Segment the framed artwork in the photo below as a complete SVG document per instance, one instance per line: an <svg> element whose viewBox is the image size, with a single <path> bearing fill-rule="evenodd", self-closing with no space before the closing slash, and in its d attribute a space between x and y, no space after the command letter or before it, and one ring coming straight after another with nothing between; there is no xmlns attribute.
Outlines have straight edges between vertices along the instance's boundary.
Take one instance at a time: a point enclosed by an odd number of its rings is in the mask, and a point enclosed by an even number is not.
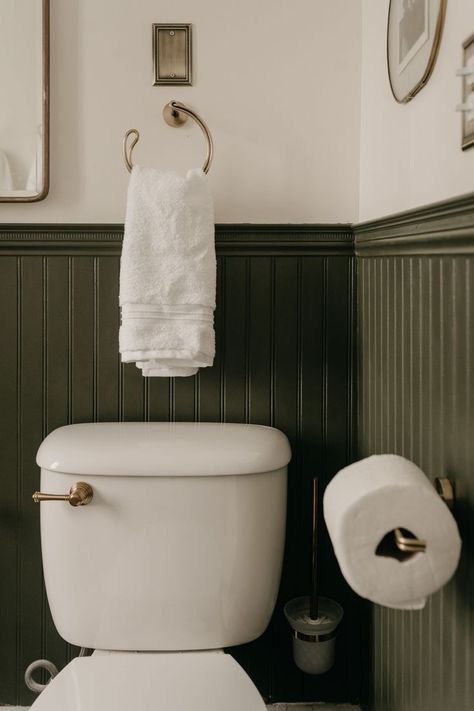
<svg viewBox="0 0 474 711"><path fill-rule="evenodd" d="M474 114L470 111L462 111L462 151L474 147ZM474 59L474 33L463 43L463 64L466 68ZM463 104L469 103L469 99L474 96L474 87L468 81L468 76L463 76Z"/></svg>
<svg viewBox="0 0 474 711"><path fill-rule="evenodd" d="M394 98L400 103L407 103L423 88L430 78L436 61L443 31L447 0L390 0L387 29L387 59L389 79Z"/></svg>

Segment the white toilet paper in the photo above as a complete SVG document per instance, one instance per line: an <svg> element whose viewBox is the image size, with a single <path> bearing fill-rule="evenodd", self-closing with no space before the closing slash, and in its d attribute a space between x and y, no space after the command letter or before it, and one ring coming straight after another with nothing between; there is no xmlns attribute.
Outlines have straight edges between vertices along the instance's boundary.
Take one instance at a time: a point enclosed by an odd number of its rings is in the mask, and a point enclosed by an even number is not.
<svg viewBox="0 0 474 711"><path fill-rule="evenodd" d="M442 587L453 575L459 562L461 541L456 523L448 508L425 475L416 465L399 455L375 455L355 463L341 470L328 485L324 497L324 516L339 565L349 585L361 596L384 606L401 609L419 609L425 606L426 597ZM402 560L376 555L376 550L382 539L396 528L405 528L417 537L426 541L426 552L416 553Z"/></svg>

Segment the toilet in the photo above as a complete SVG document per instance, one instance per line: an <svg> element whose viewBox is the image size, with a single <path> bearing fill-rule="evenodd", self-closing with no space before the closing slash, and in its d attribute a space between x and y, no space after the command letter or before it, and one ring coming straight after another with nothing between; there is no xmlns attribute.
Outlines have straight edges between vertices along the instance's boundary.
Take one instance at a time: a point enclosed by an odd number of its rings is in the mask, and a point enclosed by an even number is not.
<svg viewBox="0 0 474 711"><path fill-rule="evenodd" d="M285 538L287 465L292 454L286 436L274 428L256 425L204 423L101 423L64 426L49 434L38 449L37 462L41 469L41 491L33 496L41 505L41 544L46 590L53 619L60 636L71 644L95 650L92 655L74 658L46 687L31 708L38 711L264 711L265 703L248 675L224 648L253 641L265 631L275 606L280 579Z"/></svg>

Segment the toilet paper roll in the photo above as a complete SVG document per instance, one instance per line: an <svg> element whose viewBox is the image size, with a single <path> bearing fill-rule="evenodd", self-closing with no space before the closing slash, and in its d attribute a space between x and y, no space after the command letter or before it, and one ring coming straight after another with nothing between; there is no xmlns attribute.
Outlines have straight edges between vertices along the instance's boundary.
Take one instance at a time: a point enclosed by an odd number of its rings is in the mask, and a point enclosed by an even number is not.
<svg viewBox="0 0 474 711"><path fill-rule="evenodd" d="M385 606L400 609L419 609L424 607L427 597L447 583L457 569L461 548L461 541L456 523L451 513L423 472L416 465L400 456L387 454L370 456L341 470L328 485L324 497L324 516L337 559L347 582L360 596ZM397 527L405 529L426 542L426 551L404 555L399 559L391 556L399 552L394 543L394 531Z"/></svg>

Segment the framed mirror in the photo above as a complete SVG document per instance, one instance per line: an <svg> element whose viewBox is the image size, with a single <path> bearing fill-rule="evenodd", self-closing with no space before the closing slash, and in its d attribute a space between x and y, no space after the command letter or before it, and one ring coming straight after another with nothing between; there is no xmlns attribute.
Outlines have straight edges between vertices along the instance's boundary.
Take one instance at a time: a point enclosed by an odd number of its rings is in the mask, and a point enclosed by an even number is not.
<svg viewBox="0 0 474 711"><path fill-rule="evenodd" d="M0 202L35 202L45 198L49 188L49 0L0 0Z"/></svg>
<svg viewBox="0 0 474 711"><path fill-rule="evenodd" d="M407 103L426 85L433 71L437 57L442 35L446 10L447 0L390 0L387 28L387 60L390 85L395 99L400 103Z"/></svg>

